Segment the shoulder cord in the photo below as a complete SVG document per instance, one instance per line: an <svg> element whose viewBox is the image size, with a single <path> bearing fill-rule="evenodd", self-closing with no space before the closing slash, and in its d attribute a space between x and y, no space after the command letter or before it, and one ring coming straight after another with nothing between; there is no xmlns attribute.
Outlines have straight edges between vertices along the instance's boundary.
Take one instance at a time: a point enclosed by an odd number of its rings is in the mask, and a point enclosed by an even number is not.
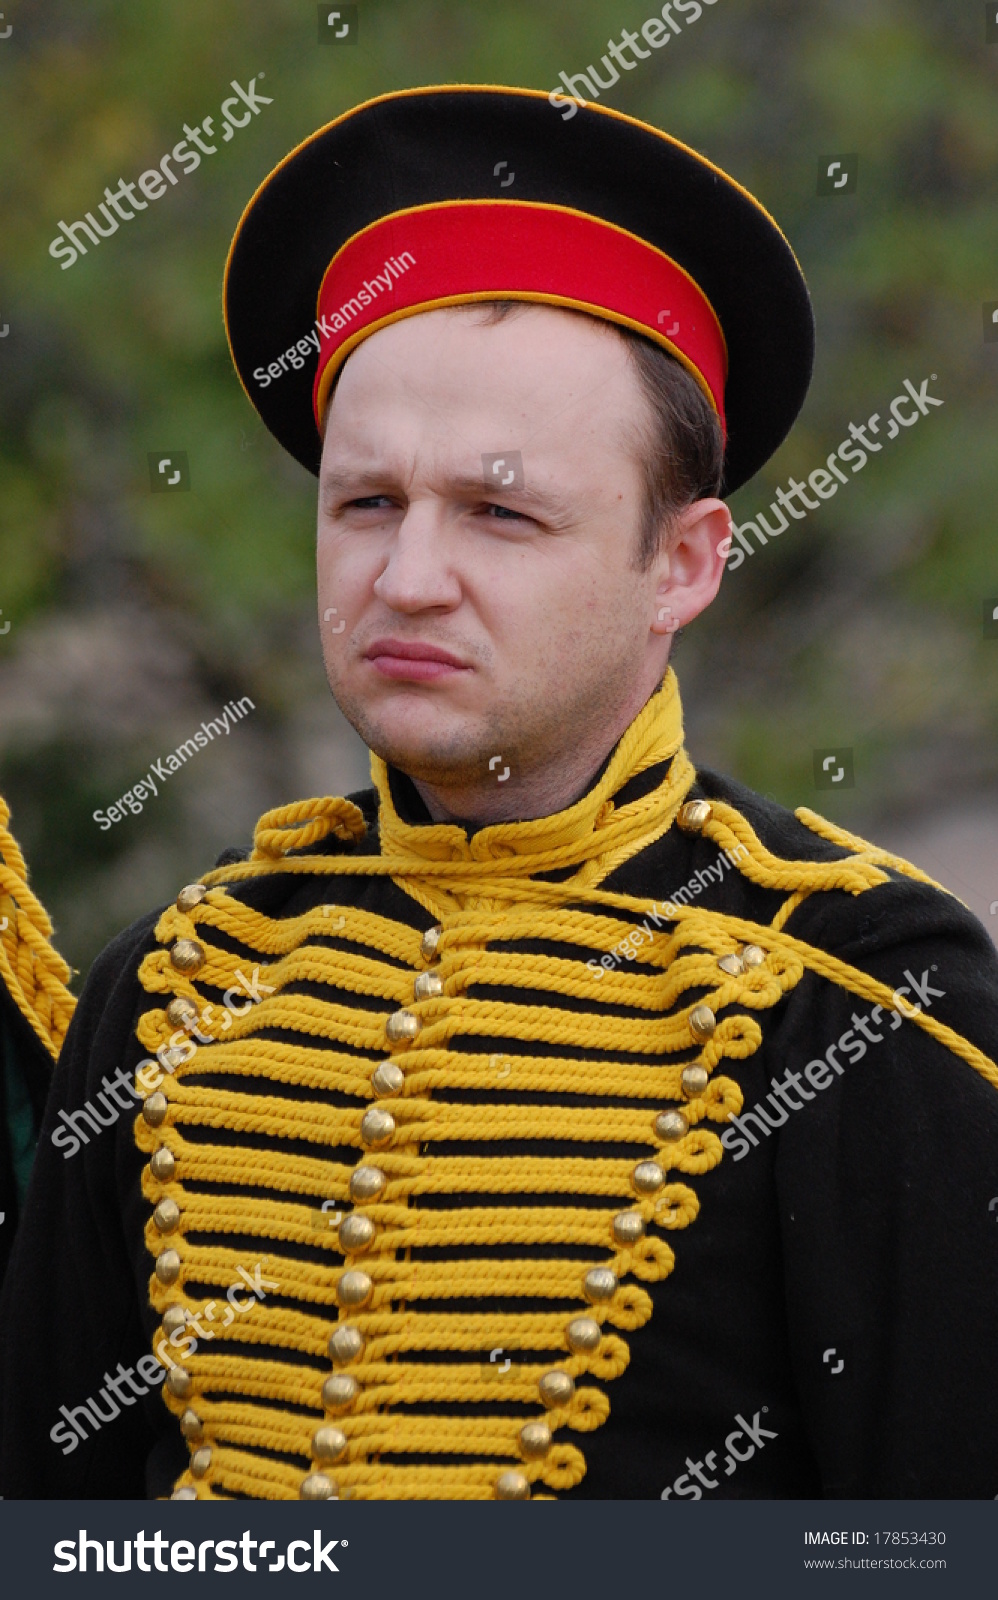
<svg viewBox="0 0 998 1600"><path fill-rule="evenodd" d="M77 1001L67 987L71 969L51 944L52 921L28 885L24 857L8 828L10 810L0 797L0 977L16 1005L53 1059L57 1058Z"/></svg>

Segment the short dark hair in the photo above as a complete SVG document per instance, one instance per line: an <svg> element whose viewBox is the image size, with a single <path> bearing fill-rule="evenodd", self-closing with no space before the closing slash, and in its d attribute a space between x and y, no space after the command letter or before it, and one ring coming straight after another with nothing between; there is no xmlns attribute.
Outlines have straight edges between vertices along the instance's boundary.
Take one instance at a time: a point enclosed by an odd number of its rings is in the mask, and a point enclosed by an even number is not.
<svg viewBox="0 0 998 1600"><path fill-rule="evenodd" d="M639 570L647 570L659 550L663 538L678 513L698 499L718 496L722 485L724 444L718 417L702 389L681 364L663 348L630 328L593 317L620 337L626 345L652 412L652 429L644 460L645 496L635 562ZM486 311L485 323L500 322L527 302L512 300L498 300L476 303L474 309Z"/></svg>

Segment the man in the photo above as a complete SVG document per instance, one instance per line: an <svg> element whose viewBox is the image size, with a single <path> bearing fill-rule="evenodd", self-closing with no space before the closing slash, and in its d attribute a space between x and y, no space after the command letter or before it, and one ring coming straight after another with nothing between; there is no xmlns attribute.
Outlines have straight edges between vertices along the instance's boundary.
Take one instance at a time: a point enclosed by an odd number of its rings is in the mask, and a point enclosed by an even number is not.
<svg viewBox="0 0 998 1600"><path fill-rule="evenodd" d="M526 90L447 88L384 96L319 131L268 177L240 220L227 267L225 307L236 369L268 427L319 479L319 617L331 689L372 750L372 789L280 807L258 823L252 854L234 851L97 960L60 1063L6 1301L2 1493L20 1495L429 1499L992 1496L998 1492L994 1155L998 1123L998 964L980 925L923 875L806 811L794 816L692 763L685 753L670 639L715 597L731 537L723 500L775 450L801 405L812 360L810 306L797 262L772 219L729 178L665 135L602 108L582 107L569 126ZM153 1352L166 1376L159 1395L131 1375Z"/></svg>

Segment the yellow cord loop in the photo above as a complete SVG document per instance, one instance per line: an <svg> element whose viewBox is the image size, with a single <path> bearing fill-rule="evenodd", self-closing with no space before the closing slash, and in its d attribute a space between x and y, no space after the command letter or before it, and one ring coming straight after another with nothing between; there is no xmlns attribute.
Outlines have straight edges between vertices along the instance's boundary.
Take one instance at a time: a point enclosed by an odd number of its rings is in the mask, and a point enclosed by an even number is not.
<svg viewBox="0 0 998 1600"><path fill-rule="evenodd" d="M760 887L792 893L801 890L840 890L856 895L873 886L888 881L888 874L862 857L827 863L784 860L771 854L763 845L747 819L732 806L713 799L711 819L703 827L703 834L734 855L735 863L744 876ZM744 853L737 850L739 845L744 846Z"/></svg>
<svg viewBox="0 0 998 1600"><path fill-rule="evenodd" d="M862 839L803 806L795 810L795 817L813 832L827 841L853 852L855 856L864 861L891 868L917 881L924 883L956 898L952 893L911 863Z"/></svg>
<svg viewBox="0 0 998 1600"><path fill-rule="evenodd" d="M360 808L342 797L320 797L292 803L270 810L259 819L254 834L254 848L250 861L278 860L290 852L301 850L318 843L331 834L345 841L362 839L366 831L366 822Z"/></svg>

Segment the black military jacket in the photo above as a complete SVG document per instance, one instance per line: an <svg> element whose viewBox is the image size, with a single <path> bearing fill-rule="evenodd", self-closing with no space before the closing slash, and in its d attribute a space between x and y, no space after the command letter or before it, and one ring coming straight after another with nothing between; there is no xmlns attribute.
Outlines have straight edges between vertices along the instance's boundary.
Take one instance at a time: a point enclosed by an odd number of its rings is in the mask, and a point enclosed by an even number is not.
<svg viewBox="0 0 998 1600"><path fill-rule="evenodd" d="M252 858L231 857L173 906L130 927L95 962L59 1063L2 1308L2 1495L402 1498L992 1497L998 1495L998 959L982 927L959 903L912 869L806 813L795 816L707 770L694 774L676 738L662 736L668 679L576 804L554 818L476 830L432 823L409 780L372 762L377 787L344 800L303 803L261 819Z"/></svg>

